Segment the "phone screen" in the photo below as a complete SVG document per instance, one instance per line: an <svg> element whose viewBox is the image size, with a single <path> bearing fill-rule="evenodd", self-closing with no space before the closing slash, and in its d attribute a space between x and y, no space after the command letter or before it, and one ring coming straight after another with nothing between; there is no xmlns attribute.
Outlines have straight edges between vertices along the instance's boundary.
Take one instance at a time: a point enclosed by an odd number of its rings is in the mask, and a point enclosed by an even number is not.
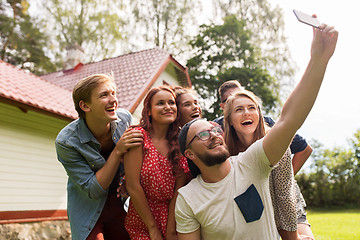
<svg viewBox="0 0 360 240"><path fill-rule="evenodd" d="M320 24L320 23L317 18L315 18L310 15L294 9L293 11L298 20L303 23L307 24L316 28L318 28Z"/></svg>

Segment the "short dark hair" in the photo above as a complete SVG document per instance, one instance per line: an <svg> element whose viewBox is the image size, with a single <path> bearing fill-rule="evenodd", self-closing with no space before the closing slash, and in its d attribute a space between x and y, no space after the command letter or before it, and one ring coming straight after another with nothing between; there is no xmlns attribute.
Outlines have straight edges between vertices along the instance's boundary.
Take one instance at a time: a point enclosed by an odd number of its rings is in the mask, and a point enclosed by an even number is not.
<svg viewBox="0 0 360 240"><path fill-rule="evenodd" d="M221 102L224 102L225 99L223 99L224 97L225 92L229 89L238 88L242 90L245 88L243 87L242 87L238 80L230 80L225 82L224 82L219 88L218 90Z"/></svg>

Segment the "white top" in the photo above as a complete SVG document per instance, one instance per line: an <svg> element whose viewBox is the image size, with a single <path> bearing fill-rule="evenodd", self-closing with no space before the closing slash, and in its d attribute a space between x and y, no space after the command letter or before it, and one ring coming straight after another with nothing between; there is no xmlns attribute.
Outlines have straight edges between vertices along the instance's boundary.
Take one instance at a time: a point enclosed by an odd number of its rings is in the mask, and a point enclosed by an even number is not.
<svg viewBox="0 0 360 240"><path fill-rule="evenodd" d="M200 174L188 184L179 190L179 194L177 198L175 211L176 217L176 227L178 232L183 233L190 233L196 231L200 226L202 239L224 240L233 239L260 240L258 239L277 240L277 231L274 220L274 213L269 190L269 174L272 169L262 147L262 138L250 146L247 151L231 157L227 160L231 162L231 169L228 175L220 181L215 183L205 183ZM247 223L234 198L245 192L253 183L260 196L264 208L258 220ZM249 205L253 205L251 200Z"/></svg>

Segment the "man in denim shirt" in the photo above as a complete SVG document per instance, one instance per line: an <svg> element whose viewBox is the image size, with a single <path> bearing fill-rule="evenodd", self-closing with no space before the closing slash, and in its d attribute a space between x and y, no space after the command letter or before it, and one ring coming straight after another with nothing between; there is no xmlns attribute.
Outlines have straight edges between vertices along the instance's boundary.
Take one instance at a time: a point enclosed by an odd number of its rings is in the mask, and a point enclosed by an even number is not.
<svg viewBox="0 0 360 240"><path fill-rule="evenodd" d="M55 141L58 160L63 164L68 176L68 216L71 228L72 239L130 239L124 227L125 213L121 199L116 196L120 177L123 173L122 156L128 149L142 144L142 134L138 131L127 129L131 122L131 114L126 110L118 108L118 102L116 98L116 86L112 76L103 74L96 74L80 80L75 86L73 92L73 99L79 118L69 124L60 131Z"/></svg>

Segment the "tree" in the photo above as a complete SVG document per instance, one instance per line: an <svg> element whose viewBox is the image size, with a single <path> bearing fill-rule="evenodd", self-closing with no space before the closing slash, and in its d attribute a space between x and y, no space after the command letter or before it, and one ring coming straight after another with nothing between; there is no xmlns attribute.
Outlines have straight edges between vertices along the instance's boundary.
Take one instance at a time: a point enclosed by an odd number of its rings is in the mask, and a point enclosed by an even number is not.
<svg viewBox="0 0 360 240"><path fill-rule="evenodd" d="M188 50L188 44L190 37L197 29L197 18L202 14L199 14L201 9L200 0L190 0L151 0L147 1L137 0L132 0L130 3L131 10L133 14L135 22L129 25L132 27L133 35L137 40L134 45L140 46L148 45L157 46L166 50L173 54L179 59L183 59L186 57L182 54Z"/></svg>
<svg viewBox="0 0 360 240"><path fill-rule="evenodd" d="M314 206L327 206L358 205L360 202L360 180L359 157L357 154L360 146L360 130L358 130L350 140L351 145L350 149L336 147L332 149L324 149L321 145L316 142L311 144L314 150L311 158L313 162L309 173L302 173L297 175L296 178L304 196L308 204Z"/></svg>
<svg viewBox="0 0 360 240"><path fill-rule="evenodd" d="M294 73L294 63L291 58L286 42L286 38L284 34L284 24L281 7L277 6L272 8L268 0L258 0L254 1L250 0L213 0L216 15L222 18L228 15L233 14L246 22L246 28L252 31L252 35L250 41L256 48L253 50L258 53L259 59L258 57L259 64L268 70L282 90L288 93L293 84L293 80L291 78ZM273 89L273 91L278 91L281 89ZM283 96L287 96L289 94L282 94Z"/></svg>
<svg viewBox="0 0 360 240"><path fill-rule="evenodd" d="M240 84L249 90L253 90L255 94L261 96L266 113L274 110L276 104L279 100L277 93L271 90L278 88L277 83L267 70L258 63L258 57L253 45L250 41L252 32L246 28L246 22L238 19L235 15L229 15L224 18L224 23L221 25L209 24L211 25L201 25L199 33L190 43L194 51L194 56L188 60L189 74L193 84L202 99L206 99L206 105L203 109L205 118L213 119L221 114L219 107L220 100L217 95L217 91L221 84L226 81L232 79L239 80Z"/></svg>
<svg viewBox="0 0 360 240"><path fill-rule="evenodd" d="M56 59L63 59L66 47L70 45L77 44L85 50L85 62L91 62L114 56L119 54L120 43L126 39L123 33L123 26L127 23L124 16L122 1L78 0L73 1L67 0L62 1L58 0L42 0L43 7L47 10L47 14L44 14L49 23L48 27L50 32L56 37L56 43L53 50Z"/></svg>
<svg viewBox="0 0 360 240"><path fill-rule="evenodd" d="M41 31L43 24L42 22L28 14L29 3L25 0L9 0L5 1L1 1L0 6L0 56L2 60L21 68L37 74L49 72L55 70L55 65L51 63L50 58L45 54L48 37Z"/></svg>

